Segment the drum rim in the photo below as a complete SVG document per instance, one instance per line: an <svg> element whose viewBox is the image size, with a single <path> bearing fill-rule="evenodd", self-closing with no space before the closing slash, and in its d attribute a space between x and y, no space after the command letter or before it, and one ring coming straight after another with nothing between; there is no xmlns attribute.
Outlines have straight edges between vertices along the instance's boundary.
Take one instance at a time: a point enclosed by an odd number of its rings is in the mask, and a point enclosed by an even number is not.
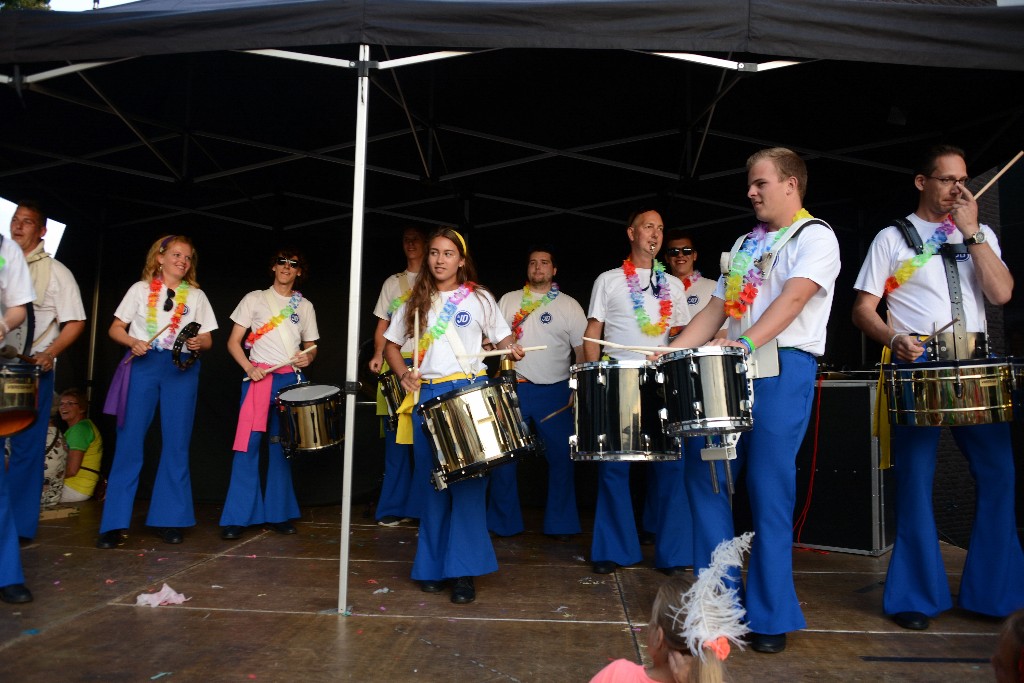
<svg viewBox="0 0 1024 683"><path fill-rule="evenodd" d="M674 361L688 356L705 357L743 356L744 350L739 347L723 346L700 346L702 347L682 348L666 353L657 359L657 364L661 364Z"/></svg>
<svg viewBox="0 0 1024 683"><path fill-rule="evenodd" d="M655 364L650 361L644 360L623 360L609 359L611 360L591 361L570 366L570 373L577 373L585 370L599 368L611 368L634 369L653 368Z"/></svg>
<svg viewBox="0 0 1024 683"><path fill-rule="evenodd" d="M24 363L4 363L0 365L0 374L6 374L18 376L41 375L41 369L39 365Z"/></svg>
<svg viewBox="0 0 1024 683"><path fill-rule="evenodd" d="M941 360L905 363L889 363L881 365L884 370L890 370L907 371L929 369L949 369L962 366L971 367L983 367L990 366L997 367L1008 366L1012 364L1008 358L1002 358L997 357L993 358L954 360Z"/></svg>

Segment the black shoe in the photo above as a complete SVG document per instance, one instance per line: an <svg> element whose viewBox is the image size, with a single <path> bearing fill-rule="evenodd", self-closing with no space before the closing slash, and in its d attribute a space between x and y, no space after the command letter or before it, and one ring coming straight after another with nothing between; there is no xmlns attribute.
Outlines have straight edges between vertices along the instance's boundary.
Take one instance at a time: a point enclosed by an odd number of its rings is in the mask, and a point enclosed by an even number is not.
<svg viewBox="0 0 1024 683"><path fill-rule="evenodd" d="M613 561L594 561L592 564L592 569L595 574L612 574L619 565Z"/></svg>
<svg viewBox="0 0 1024 683"><path fill-rule="evenodd" d="M748 634L748 640L752 649L758 652L772 654L782 652L786 646L786 633L778 634L761 634L752 632Z"/></svg>
<svg viewBox="0 0 1024 683"><path fill-rule="evenodd" d="M473 577L458 577L455 581L452 591L451 602L457 604L468 604L474 601L476 596Z"/></svg>
<svg viewBox="0 0 1024 683"><path fill-rule="evenodd" d="M223 527L220 535L223 540L236 540L242 537L244 529L243 526L233 525Z"/></svg>
<svg viewBox="0 0 1024 683"><path fill-rule="evenodd" d="M109 549L116 548L122 541L122 535L120 530L111 530L100 534L96 543L96 547L102 549Z"/></svg>
<svg viewBox="0 0 1024 683"><path fill-rule="evenodd" d="M183 542L183 535L180 529L172 527L168 527L164 528L159 528L156 533L165 543L172 544L179 544Z"/></svg>
<svg viewBox="0 0 1024 683"><path fill-rule="evenodd" d="M289 521L285 521L283 522L273 523L269 524L269 528L276 533L287 535L296 534L298 529Z"/></svg>
<svg viewBox="0 0 1024 683"><path fill-rule="evenodd" d="M428 593L438 593L443 591L445 587L445 581L441 580L433 581L435 580L421 580L419 582L421 590Z"/></svg>
<svg viewBox="0 0 1024 683"><path fill-rule="evenodd" d="M9 603L15 604L32 602L33 596L27 587L23 584L11 584L0 588L0 600Z"/></svg>
<svg viewBox="0 0 1024 683"><path fill-rule="evenodd" d="M671 567L658 568L659 571L669 577L682 576L689 574L693 567L679 566L673 566Z"/></svg>
<svg viewBox="0 0 1024 683"><path fill-rule="evenodd" d="M916 630L927 630L930 624L930 620L928 616L920 612L908 611L896 613L892 617L894 622L901 627L905 629Z"/></svg>

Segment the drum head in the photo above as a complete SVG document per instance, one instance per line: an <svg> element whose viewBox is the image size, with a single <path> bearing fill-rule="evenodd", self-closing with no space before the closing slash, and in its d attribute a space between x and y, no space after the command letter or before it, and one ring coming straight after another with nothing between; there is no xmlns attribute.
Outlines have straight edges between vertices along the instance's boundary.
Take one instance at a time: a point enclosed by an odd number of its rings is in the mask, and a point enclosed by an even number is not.
<svg viewBox="0 0 1024 683"><path fill-rule="evenodd" d="M333 396L341 391L339 387L331 385L322 385L307 383L303 383L283 388L278 395L278 400L283 403L300 405L310 403L316 403Z"/></svg>

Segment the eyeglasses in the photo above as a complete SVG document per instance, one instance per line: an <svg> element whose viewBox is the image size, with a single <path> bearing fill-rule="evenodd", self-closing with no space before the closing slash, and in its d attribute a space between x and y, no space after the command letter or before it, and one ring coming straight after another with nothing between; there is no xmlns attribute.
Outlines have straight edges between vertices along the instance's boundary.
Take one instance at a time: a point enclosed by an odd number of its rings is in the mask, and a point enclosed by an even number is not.
<svg viewBox="0 0 1024 683"><path fill-rule="evenodd" d="M954 184L958 183L964 186L970 181L969 177L956 178L950 177L943 177L925 176L928 178L938 181L942 187L949 187Z"/></svg>
<svg viewBox="0 0 1024 683"><path fill-rule="evenodd" d="M276 260L276 265L283 266L287 265L293 268L297 268L299 265L299 261L295 259L290 259L282 257L278 257Z"/></svg>
<svg viewBox="0 0 1024 683"><path fill-rule="evenodd" d="M65 400L67 401L60 401L58 405L62 407L67 406L71 406L78 405L78 401Z"/></svg>
<svg viewBox="0 0 1024 683"><path fill-rule="evenodd" d="M162 309L166 312L168 312L172 310L174 306L175 294L175 290L169 288L167 291L167 298Z"/></svg>
<svg viewBox="0 0 1024 683"><path fill-rule="evenodd" d="M669 248L666 252L668 257L675 257L681 254L685 256L689 256L694 253L694 249L691 247L683 247L681 248Z"/></svg>

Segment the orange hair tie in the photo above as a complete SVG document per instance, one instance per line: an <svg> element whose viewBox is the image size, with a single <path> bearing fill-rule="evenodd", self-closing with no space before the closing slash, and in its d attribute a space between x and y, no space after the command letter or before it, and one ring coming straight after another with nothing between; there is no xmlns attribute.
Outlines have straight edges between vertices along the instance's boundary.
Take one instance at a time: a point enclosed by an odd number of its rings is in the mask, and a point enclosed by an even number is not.
<svg viewBox="0 0 1024 683"><path fill-rule="evenodd" d="M718 660L723 661L727 658L731 650L731 647L728 639L724 636L721 636L713 641L708 641L703 644L703 647L710 650L714 653Z"/></svg>

